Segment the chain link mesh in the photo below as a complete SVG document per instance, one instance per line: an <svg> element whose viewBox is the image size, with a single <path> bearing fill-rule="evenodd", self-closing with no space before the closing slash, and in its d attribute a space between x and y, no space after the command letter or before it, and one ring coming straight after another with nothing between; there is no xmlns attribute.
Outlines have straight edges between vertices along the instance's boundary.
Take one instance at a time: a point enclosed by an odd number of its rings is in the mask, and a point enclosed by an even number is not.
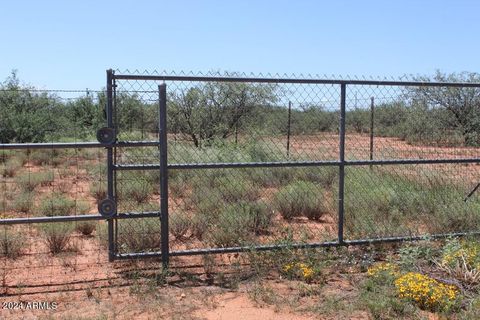
<svg viewBox="0 0 480 320"><path fill-rule="evenodd" d="M140 77L133 80L116 80L117 97L136 100L131 106L144 105L137 117L128 116L119 123L120 136L130 139L141 135L153 138L158 131L157 122L158 84L167 84L168 161L170 166L212 163L256 163L263 167L199 169L169 169L170 241L172 250L242 246L284 243L316 243L336 240L338 231L340 108L340 83L304 83L276 81L277 75L267 82L262 82L262 75L247 82L234 80L248 75L235 73L175 74L176 79L161 81L141 76L172 76L172 74L132 72ZM475 163L422 163L382 165L382 161L395 160L478 159L477 137L464 133L466 123L459 123L453 106L458 98L467 108L479 106L479 88L439 86L372 84L347 84L346 90L345 173L344 218L345 240L473 231L477 229L479 203L475 195L465 203L464 198L476 184ZM154 148L126 149L121 158L130 163L158 163L158 153ZM333 161L333 166L294 167L295 163L306 161ZM293 162L292 167L270 167L264 163ZM350 166L349 162L372 160L375 164ZM220 77L213 80L206 77Z"/></svg>

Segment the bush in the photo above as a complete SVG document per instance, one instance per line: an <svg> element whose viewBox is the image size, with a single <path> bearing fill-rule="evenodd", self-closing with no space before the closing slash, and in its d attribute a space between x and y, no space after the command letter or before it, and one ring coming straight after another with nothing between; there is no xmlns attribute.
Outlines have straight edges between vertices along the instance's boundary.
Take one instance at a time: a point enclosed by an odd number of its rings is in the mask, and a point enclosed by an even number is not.
<svg viewBox="0 0 480 320"><path fill-rule="evenodd" d="M208 238L208 242L216 246L223 247L227 247L244 245L248 240L250 235L244 226L240 226L236 220L237 216L235 211L227 209L221 212L215 224L209 228Z"/></svg>
<svg viewBox="0 0 480 320"><path fill-rule="evenodd" d="M191 227L190 225L192 236L198 239L198 240L202 240L210 225L211 225L209 217L203 214L200 213L194 214L191 219Z"/></svg>
<svg viewBox="0 0 480 320"><path fill-rule="evenodd" d="M29 173L18 176L16 180L21 189L25 191L33 191L36 187L41 186L48 186L54 181L54 177L53 172L36 172L34 173Z"/></svg>
<svg viewBox="0 0 480 320"><path fill-rule="evenodd" d="M74 214L79 215L86 214L90 213L90 205L87 201L83 201L77 200L75 204L74 213Z"/></svg>
<svg viewBox="0 0 480 320"><path fill-rule="evenodd" d="M68 245L70 241L73 230L73 225L70 223L50 223L48 224L44 224L41 226L45 239L47 245L49 250L53 254L57 254L64 251L68 249Z"/></svg>
<svg viewBox="0 0 480 320"><path fill-rule="evenodd" d="M267 233L269 228L271 227L272 220L274 216L274 212L268 208L264 203L255 202L251 203L247 202L239 202L241 203L234 204L224 209L237 212L239 227L255 234L258 235Z"/></svg>
<svg viewBox="0 0 480 320"><path fill-rule="evenodd" d="M171 216L169 220L169 225L170 233L175 236L176 239L180 240L184 239L184 238L191 226L192 225L190 217L189 217L183 213L179 213L181 214L176 214Z"/></svg>
<svg viewBox="0 0 480 320"><path fill-rule="evenodd" d="M279 151L277 146L273 145L267 145L267 142L260 143L256 142L248 145L247 148L247 152L252 162L272 162L284 160L278 155L282 154Z"/></svg>
<svg viewBox="0 0 480 320"><path fill-rule="evenodd" d="M473 198L465 203L463 199L465 195L459 186L451 183L446 184L439 179L432 179L428 171L424 172L418 171L417 176L413 178L397 172L388 172L377 169L357 168L348 168L345 182L348 187L345 194L345 226L348 233L357 237L390 236L425 233L443 233L457 231L473 231L479 227L478 213L480 209L480 203L478 199Z"/></svg>
<svg viewBox="0 0 480 320"><path fill-rule="evenodd" d="M251 171L245 171L245 176L247 176L253 183L262 187L275 187L287 184L294 179L295 175L295 171L290 168L257 168L253 169L247 169Z"/></svg>
<svg viewBox="0 0 480 320"><path fill-rule="evenodd" d="M480 244L474 239L469 240L464 239L460 240L455 238L453 239L449 239L442 249L442 255L440 263L442 270L447 272L451 276L455 278L461 282L474 287L480 283Z"/></svg>
<svg viewBox="0 0 480 320"><path fill-rule="evenodd" d="M331 188L338 179L338 167L322 167L318 168L310 168L301 170L298 175L298 179L318 184L325 188Z"/></svg>
<svg viewBox="0 0 480 320"><path fill-rule="evenodd" d="M231 176L229 177L223 177L215 181L215 187L219 190L221 194L223 199L227 202L249 201L253 201L259 198L259 190L245 179L240 176Z"/></svg>
<svg viewBox="0 0 480 320"><path fill-rule="evenodd" d="M101 156L102 158L103 153L101 149L79 149L78 152L78 157L83 159L86 160L95 160L100 158Z"/></svg>
<svg viewBox="0 0 480 320"><path fill-rule="evenodd" d="M98 179L103 178L107 176L107 166L103 163L99 163L94 166L92 165L86 166L86 169L89 175L94 179Z"/></svg>
<svg viewBox="0 0 480 320"><path fill-rule="evenodd" d="M314 278L318 276L319 272L312 265L308 263L298 262L293 262L287 264L282 267L282 270L286 277L290 279L295 279L302 280L306 282L311 282Z"/></svg>
<svg viewBox="0 0 480 320"><path fill-rule="evenodd" d="M154 186L150 181L146 180L141 180L139 176L138 178L133 180L123 181L119 188L119 192L121 200L127 202L133 200L138 204L146 203L154 192Z"/></svg>
<svg viewBox="0 0 480 320"><path fill-rule="evenodd" d="M44 142L50 134L60 132L65 118L65 111L58 99L52 95L30 91L32 88L21 85L19 80L14 71L11 77L1 84L0 88L5 88L5 91L0 91L0 143L20 142Z"/></svg>
<svg viewBox="0 0 480 320"><path fill-rule="evenodd" d="M107 187L105 182L103 181L96 181L91 184L90 185L90 194L98 201L100 201L106 198L107 196Z"/></svg>
<svg viewBox="0 0 480 320"><path fill-rule="evenodd" d="M161 242L160 239L160 222L158 218L145 218L143 219L138 219L120 220L118 224L118 241L119 249L124 252L143 252L159 250Z"/></svg>
<svg viewBox="0 0 480 320"><path fill-rule="evenodd" d="M26 243L26 241L23 235L17 231L14 231L10 229L5 228L0 231L0 255L5 256L11 259L16 259L22 254L22 250Z"/></svg>
<svg viewBox="0 0 480 320"><path fill-rule="evenodd" d="M98 239L100 243L101 246L108 249L109 245L108 234L108 223L105 221L99 221L99 223L96 229L97 235L98 235Z"/></svg>
<svg viewBox="0 0 480 320"><path fill-rule="evenodd" d="M79 232L83 235L87 236L91 235L96 228L96 224L97 225L95 221L78 221L75 226L75 230Z"/></svg>
<svg viewBox="0 0 480 320"><path fill-rule="evenodd" d="M220 213L209 232L210 240L214 245L223 247L244 245L251 240L253 235L267 232L271 224L273 216L273 212L267 209L264 204L258 203L239 202L226 206Z"/></svg>
<svg viewBox="0 0 480 320"><path fill-rule="evenodd" d="M455 306L459 291L456 286L444 284L428 276L413 272L409 272L394 281L399 297L416 303L420 308L432 311L447 311L451 309Z"/></svg>
<svg viewBox="0 0 480 320"><path fill-rule="evenodd" d="M0 154L0 164L2 164L6 162L10 159L11 159L12 155L13 155L12 151L5 150L1 150L3 151Z"/></svg>
<svg viewBox="0 0 480 320"><path fill-rule="evenodd" d="M178 172L174 171L169 171L169 191L173 196L177 197L181 197L185 195L188 184L187 176ZM158 185L158 180L155 185ZM173 175L172 172L176 172Z"/></svg>
<svg viewBox="0 0 480 320"><path fill-rule="evenodd" d="M76 205L75 201L70 199L63 195L58 193L55 193L50 196L42 199L40 203L39 211L42 215L49 216L70 215L76 213Z"/></svg>
<svg viewBox="0 0 480 320"><path fill-rule="evenodd" d="M274 205L280 213L284 219L289 220L295 217L304 216L311 220L318 220L328 211L325 201L323 193L314 183L302 181L296 181L282 188L275 194L274 201Z"/></svg>
<svg viewBox="0 0 480 320"><path fill-rule="evenodd" d="M189 198L189 204L191 208L199 213L211 218L216 217L224 205L224 201L221 192L217 189L207 188L202 193L202 189L194 189L191 196Z"/></svg>
<svg viewBox="0 0 480 320"><path fill-rule="evenodd" d="M49 165L58 166L62 161L59 150L54 149L52 150L35 150L30 152L29 156L30 162L34 165L38 166Z"/></svg>
<svg viewBox="0 0 480 320"><path fill-rule="evenodd" d="M11 177L15 176L16 172L23 166L22 161L16 158L9 158L4 164L1 170L1 176L6 177Z"/></svg>
<svg viewBox="0 0 480 320"><path fill-rule="evenodd" d="M15 198L13 204L13 208L17 211L25 213L29 213L32 209L34 205L34 196L33 192L28 192L28 191L20 194Z"/></svg>

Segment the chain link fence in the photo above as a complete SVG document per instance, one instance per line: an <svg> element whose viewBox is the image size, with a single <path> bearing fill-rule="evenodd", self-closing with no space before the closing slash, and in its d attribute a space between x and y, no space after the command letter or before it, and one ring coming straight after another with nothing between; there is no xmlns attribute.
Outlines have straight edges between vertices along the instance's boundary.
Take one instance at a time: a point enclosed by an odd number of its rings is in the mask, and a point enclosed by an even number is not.
<svg viewBox="0 0 480 320"><path fill-rule="evenodd" d="M240 251L246 248L269 249L284 245L303 246L319 246L407 240L478 231L479 202L475 194L465 199L478 182L478 152L477 117L480 104L480 85L476 83L442 83L414 81L353 80L321 80L306 78L264 78L232 73L214 73L197 75L133 74L116 72L115 76L116 112L124 115L125 101L133 99L133 105L144 105L136 116L120 116L118 133L128 139L157 133L158 84L166 84L167 90L166 119L167 123L169 210L169 242L172 255ZM159 162L156 149L127 149L121 156L133 163L150 165ZM137 234L136 227L128 225L129 234ZM144 176L128 172L139 181Z"/></svg>
<svg viewBox="0 0 480 320"><path fill-rule="evenodd" d="M18 293L20 288L34 292L51 289L63 283L75 288L101 282L124 281L137 266L130 261L115 261L159 257L168 263L168 257L284 248L349 245L433 238L478 233L480 201L476 192L479 180L480 83L461 83L372 80L342 80L249 75L234 73L185 74L109 72L108 89L62 100L52 92L21 91L5 88L0 90L2 118L0 157L1 270L3 294ZM38 130L20 126L8 131L10 114L21 114L23 123L41 124ZM98 129L112 129L113 142L94 141ZM112 215L102 215L99 205L111 199L115 209ZM24 112L8 109L23 100ZM37 109L27 103L33 96ZM162 161L162 146L168 148ZM167 88L164 97L158 87ZM164 119L167 128L158 126ZM41 135L28 135L38 131Z"/></svg>

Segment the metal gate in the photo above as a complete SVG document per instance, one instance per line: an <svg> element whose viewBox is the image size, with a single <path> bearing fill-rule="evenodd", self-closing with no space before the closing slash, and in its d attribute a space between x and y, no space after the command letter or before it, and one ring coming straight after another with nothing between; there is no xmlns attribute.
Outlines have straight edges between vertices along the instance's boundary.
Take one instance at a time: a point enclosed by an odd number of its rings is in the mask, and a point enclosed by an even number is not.
<svg viewBox="0 0 480 320"><path fill-rule="evenodd" d="M388 147L380 140L374 148L374 102L378 104L379 112L383 111L382 107L400 100L413 104L413 99L406 96L409 92L428 95L431 90L440 89L440 94L447 94L448 90L479 90L479 83L450 83L361 80L332 80L252 77L236 74L210 74L206 76L175 75L111 74L115 95L123 94L144 102L152 101L158 85L159 105L159 164L151 163L153 157L142 164L115 164L115 170L160 170L161 250L116 255L120 258L161 257L165 265L169 256L239 252L251 250L340 246L439 238L477 233L479 217L473 213L477 205L465 203L464 198L476 183L472 179L456 184L454 176L465 176L465 166L479 164L479 149L473 148L464 154L461 147L454 147L452 156L443 154L444 149L427 154L423 151L403 156L395 150L388 154ZM193 118L193 109L199 108L206 113L221 109L225 112L236 114L240 108L247 108L249 103L261 109L263 104L269 106L268 112L278 112L287 126L280 134L254 132L263 130L259 124L236 122L227 134L217 132L217 140L201 133L210 123ZM286 212L278 218L279 207L269 199L280 201L294 193L288 186L272 187L260 175L270 175L286 175L286 184L295 184L298 175L315 191L301 190L313 198L323 192L323 199L330 204L323 210L337 212L333 217L288 217ZM409 213L389 213L386 207L385 220L369 204L373 197L383 201L382 206L402 207L403 197L418 198L419 207L434 193L435 201L450 201L449 210L459 210L465 217L454 217L451 212L444 222L431 222L435 217L422 217L422 210L413 213L400 224L396 221ZM308 103L322 105L335 124L336 133L321 134L310 140L305 128L295 128L295 119L309 112ZM372 112L366 120L368 143L361 146L347 132L348 117L353 118L357 109L368 110ZM196 215L201 214L204 206L215 212L209 221L207 213L199 216L210 224L205 227L209 234L195 237L194 232L184 230L203 227L193 226L173 230L169 223L175 217L180 221L197 219ZM268 217L266 225L254 225L252 231L241 215L255 214L258 201L265 205L267 211L277 211ZM371 194L362 191L362 184L366 179L379 180L371 186L384 184L387 179L394 181L384 188L387 193ZM257 142L265 142L264 150L250 151L260 153L245 160L240 154ZM455 196L437 195L434 184L439 182L446 189L453 184ZM235 206L230 203L231 194L224 190L243 183L242 187L233 187L234 192L240 193ZM409 223L418 218L436 227L423 229ZM192 191L176 190L177 195L169 196L169 183L174 183L175 189L190 189L192 183L202 185L194 187ZM427 182L415 182L406 186L412 174L426 177ZM250 195L249 190L259 187L275 194ZM323 119L312 112L302 125ZM221 237L224 233L234 234L240 228L245 228L236 239ZM253 176L262 182L244 183L242 175ZM308 153L301 145L312 142L315 152ZM198 197L217 199L212 206ZM180 231L192 232L186 241L181 241L183 236ZM224 195L218 198L208 190L219 190ZM235 98L220 95L222 90L229 91ZM433 184L427 176L432 172L437 177ZM230 215L230 221L223 226L224 215ZM188 121L200 121L194 130L187 126L196 126ZM229 121L207 118L225 125ZM167 181L169 175L182 182ZM219 95L219 102L207 95ZM322 183L329 184L329 191L324 190ZM266 151L283 155L261 154ZM449 223L448 219L465 221ZM274 231L268 224L278 225ZM211 155L216 152L229 154ZM244 237L247 232L254 235ZM359 219L359 212L365 215ZM433 103L423 100L423 104ZM295 171L301 174L288 174Z"/></svg>

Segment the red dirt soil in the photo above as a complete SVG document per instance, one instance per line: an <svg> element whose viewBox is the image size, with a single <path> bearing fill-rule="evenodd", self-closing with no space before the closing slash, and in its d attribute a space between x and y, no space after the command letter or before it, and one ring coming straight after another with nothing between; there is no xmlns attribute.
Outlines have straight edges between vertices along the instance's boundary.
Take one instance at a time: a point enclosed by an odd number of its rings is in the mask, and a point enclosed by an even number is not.
<svg viewBox="0 0 480 320"><path fill-rule="evenodd" d="M164 314L167 319L172 306L160 303L143 307L144 301L130 295L128 289L122 287L130 282L124 271L138 268L137 264L116 262L112 263L108 262L107 251L100 243L98 237L87 237L76 234L73 241L73 251L55 256L49 254L45 243L40 240L36 227L27 227L28 242L24 255L15 260L0 257L1 292L4 301L57 301L61 304L59 310L50 313L46 311L39 314L61 316L69 314L89 318L103 314L120 319L151 319L158 318L157 314ZM203 288L192 289L191 298L187 289L169 288L163 298L175 301L174 308L184 312L183 316L191 315L200 319L322 319L317 316L292 314L289 310L277 310L271 306L256 306L245 293L224 292L206 295ZM480 148L456 148L413 146L395 138L375 138L375 159L410 158L420 159L480 157ZM322 159L337 159L338 149L338 135L323 134L316 136L293 137L291 148L293 154L323 154ZM74 186L67 194L90 203L90 213L95 212L96 201L89 193L89 181L84 170L79 170L77 176L68 177L64 180ZM480 176L480 166L471 165L437 165L432 169L449 173L460 181L477 181ZM348 159L368 159L369 137L361 135L348 135L346 149ZM12 319L16 318L37 319L38 311L0 310L0 319ZM323 222L303 222L310 228L328 233L334 232L335 221L327 216ZM215 307L197 303L202 296L211 298ZM201 263L197 257L183 259L185 264L196 264ZM349 319L369 319L366 315L359 314ZM27 164L27 169L33 172L40 170ZM51 189L47 188L39 192L44 193ZM102 287L110 287L110 289L97 289ZM198 244L190 243L194 247Z"/></svg>

